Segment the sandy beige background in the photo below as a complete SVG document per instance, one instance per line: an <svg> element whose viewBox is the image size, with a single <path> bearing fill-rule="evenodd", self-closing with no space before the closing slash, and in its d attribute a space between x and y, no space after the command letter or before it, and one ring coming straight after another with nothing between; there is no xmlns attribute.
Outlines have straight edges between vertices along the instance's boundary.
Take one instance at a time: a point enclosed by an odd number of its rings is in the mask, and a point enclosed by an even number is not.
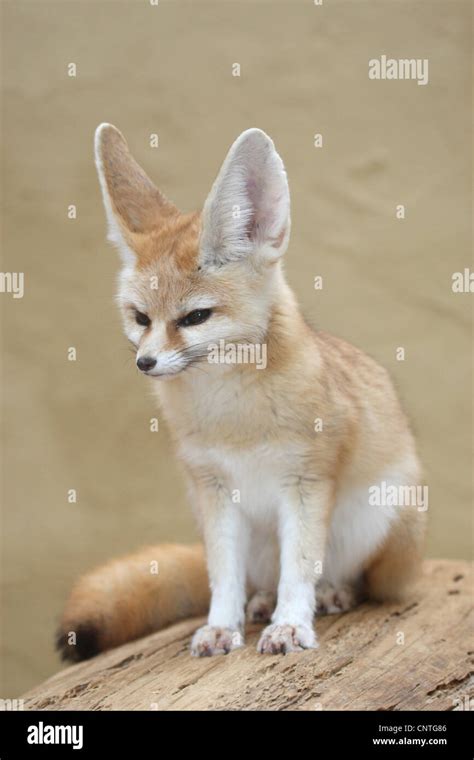
<svg viewBox="0 0 474 760"><path fill-rule="evenodd" d="M341 2L224 2L115 2L2 1L3 30L2 105L3 271L24 271L26 291L22 301L1 293L2 319L3 484L2 497L2 697L13 697L60 667L52 648L53 631L70 583L79 573L101 561L150 541L194 539L194 528L165 428L149 433L149 419L156 414L146 381L138 373L120 328L113 300L118 257L104 242L105 224L92 155L93 130L104 119L119 125L136 156L168 196L186 211L201 205L230 144L242 129L257 125L272 135L287 165L292 193L293 233L287 260L288 275L311 321L345 337L369 352L392 371L416 429L430 485L430 556L467 557L471 548L472 296L451 293L451 274L470 265L471 181L470 112L470 2L345 1ZM368 59L381 56L428 58L430 81L424 88L411 81L374 82L367 79ZM406 220L395 219L395 205L406 204ZM312 289L315 275L324 276L323 292ZM77 204L77 220L67 220L68 204ZM159 149L149 148L149 134L159 133ZM324 148L313 148L314 133L323 133ZM405 346L406 361L395 361L396 346ZM66 493L76 487L79 502L70 505ZM77 78L66 76L69 62L77 64ZM77 349L77 362L67 362L67 348ZM241 78L231 77L231 66L241 64Z"/></svg>

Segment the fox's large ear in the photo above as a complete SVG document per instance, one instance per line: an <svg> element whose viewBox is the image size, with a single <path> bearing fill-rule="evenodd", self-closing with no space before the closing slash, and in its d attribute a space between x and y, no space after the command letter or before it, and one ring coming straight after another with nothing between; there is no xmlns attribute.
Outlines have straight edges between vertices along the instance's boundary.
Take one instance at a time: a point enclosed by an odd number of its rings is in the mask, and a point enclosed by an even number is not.
<svg viewBox="0 0 474 760"><path fill-rule="evenodd" d="M108 225L108 239L117 246L126 265L135 262L136 256L133 250L133 242L136 236L150 231L159 226L163 218L177 212L176 207L165 198L130 154L126 141L120 131L110 124L104 123L97 128L95 135L95 159L101 187Z"/></svg>
<svg viewBox="0 0 474 760"><path fill-rule="evenodd" d="M274 146L273 141L260 129L249 129L241 134L232 146L214 183L203 210L201 240L201 259L203 265L220 265L241 259L249 255L257 254L269 261L274 261L284 253L288 244L290 228L290 205L288 184L284 165Z"/></svg>

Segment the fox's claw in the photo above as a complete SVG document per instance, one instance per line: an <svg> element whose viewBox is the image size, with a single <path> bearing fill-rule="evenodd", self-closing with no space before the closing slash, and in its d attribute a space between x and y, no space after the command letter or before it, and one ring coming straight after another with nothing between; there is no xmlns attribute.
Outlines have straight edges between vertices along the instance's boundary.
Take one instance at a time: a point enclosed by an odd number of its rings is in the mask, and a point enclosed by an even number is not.
<svg viewBox="0 0 474 760"><path fill-rule="evenodd" d="M206 625L198 629L193 637L191 645L191 652L193 656L200 657L212 656L222 654L226 654L235 649L243 646L244 640L241 632L236 629L219 627Z"/></svg>
<svg viewBox="0 0 474 760"><path fill-rule="evenodd" d="M303 625L294 625L284 624L285 625L272 624L265 628L259 641L257 647L258 652L264 654L285 654L311 648L317 648L318 645L314 631L312 627Z"/></svg>

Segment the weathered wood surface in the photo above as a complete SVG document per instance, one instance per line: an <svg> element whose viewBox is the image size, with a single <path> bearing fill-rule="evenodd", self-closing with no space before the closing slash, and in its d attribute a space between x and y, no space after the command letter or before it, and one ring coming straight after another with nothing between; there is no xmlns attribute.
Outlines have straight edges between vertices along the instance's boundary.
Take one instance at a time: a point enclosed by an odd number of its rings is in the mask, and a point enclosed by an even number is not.
<svg viewBox="0 0 474 760"><path fill-rule="evenodd" d="M195 659L189 655L190 636L201 620L190 620L63 670L25 695L25 709L120 710L318 710L322 709L349 710L441 710L466 709L469 698L474 705L473 582L472 568L466 561L431 560L425 563L424 576L403 604L378 605L366 604L347 614L321 618L317 621L320 649L282 656L258 655L255 650L259 627L249 628L245 648L222 657Z"/></svg>

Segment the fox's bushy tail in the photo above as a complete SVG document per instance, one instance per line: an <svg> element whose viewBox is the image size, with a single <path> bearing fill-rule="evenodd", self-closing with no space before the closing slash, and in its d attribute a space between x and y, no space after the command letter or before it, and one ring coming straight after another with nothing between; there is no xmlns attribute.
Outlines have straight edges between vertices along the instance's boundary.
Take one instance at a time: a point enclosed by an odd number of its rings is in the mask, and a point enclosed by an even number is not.
<svg viewBox="0 0 474 760"><path fill-rule="evenodd" d="M205 614L208 610L210 594L204 551L202 545L183 545L164 544L145 548L134 554L113 560L81 577L74 586L65 607L56 639L56 646L64 660L79 661L162 628L178 620Z"/></svg>

